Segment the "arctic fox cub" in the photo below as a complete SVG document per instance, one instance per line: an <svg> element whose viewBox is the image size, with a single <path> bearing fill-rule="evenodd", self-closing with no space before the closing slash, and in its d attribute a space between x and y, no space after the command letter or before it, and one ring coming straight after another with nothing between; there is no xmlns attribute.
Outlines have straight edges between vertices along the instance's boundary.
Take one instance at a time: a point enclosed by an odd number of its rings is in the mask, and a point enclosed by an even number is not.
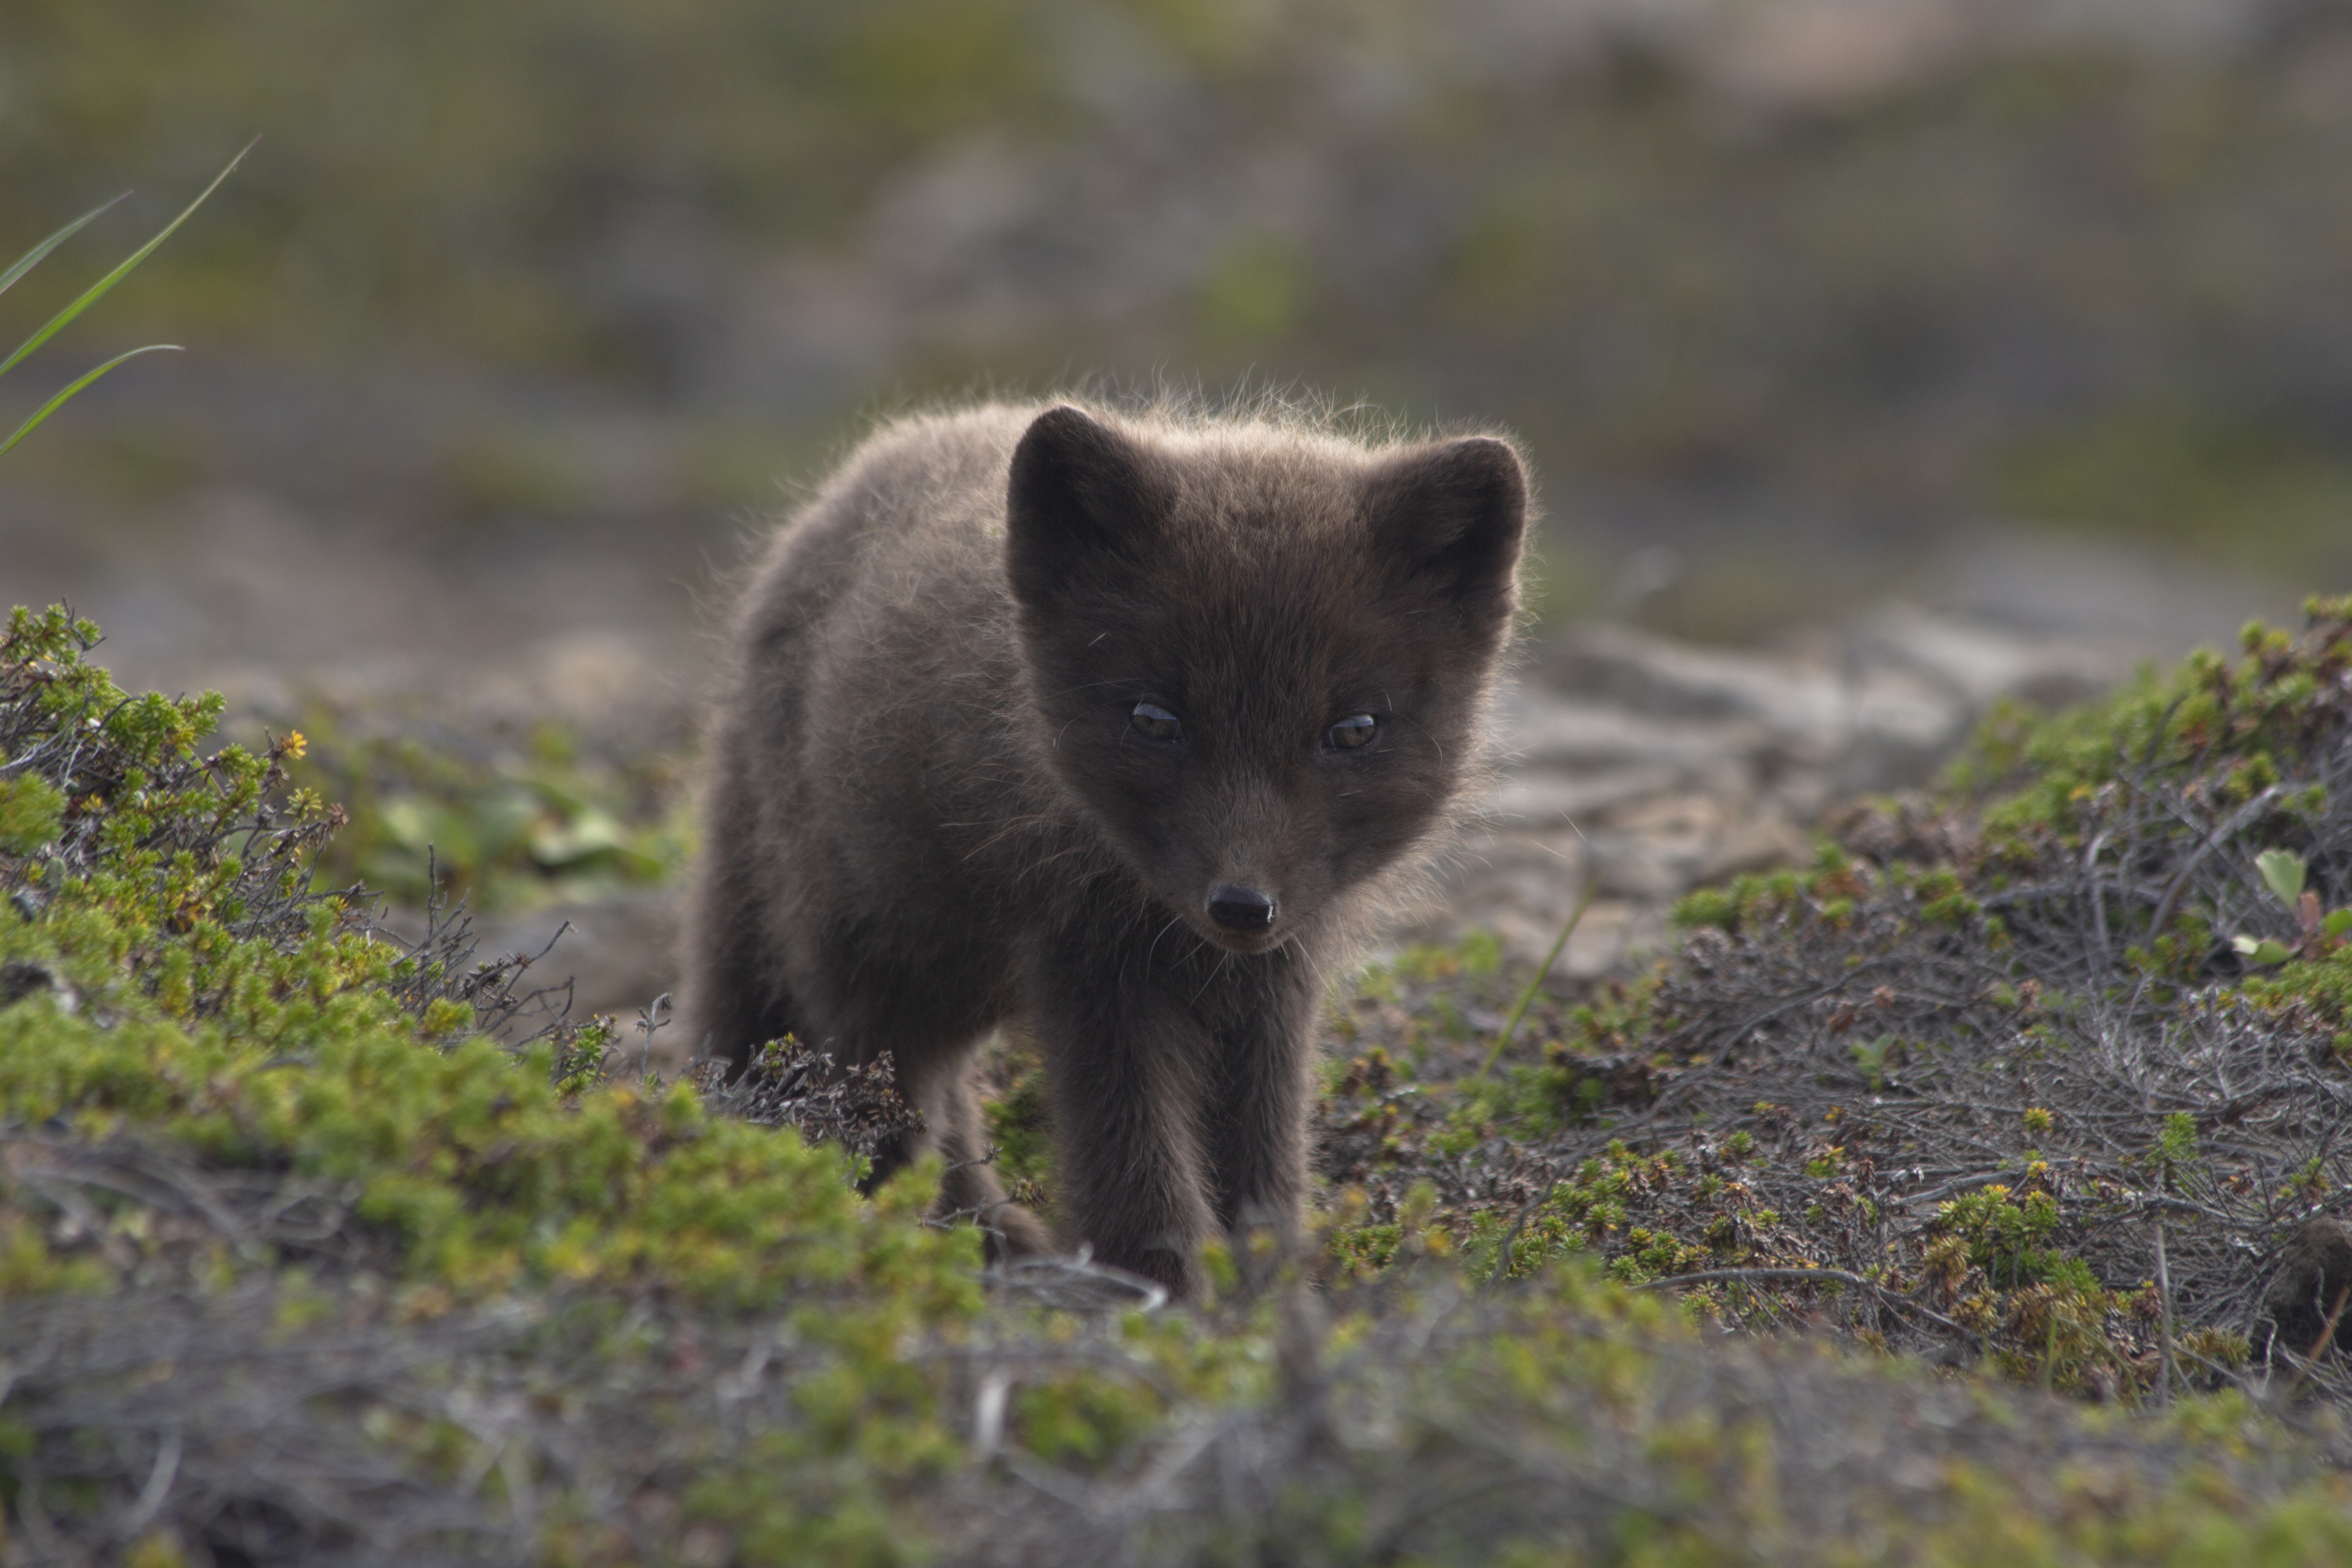
<svg viewBox="0 0 2352 1568"><path fill-rule="evenodd" d="M1063 1241L1186 1293L1196 1286L1199 1244L1234 1226L1296 1227L1306 1184L1318 1023L1328 984L1382 903L1448 826L1476 769L1496 664L1512 631L1529 484L1514 446L1493 437L1369 445L1296 419L1119 414L1074 405L985 405L896 422L867 440L772 542L741 608L707 764L700 858L686 947L688 1036L736 1064L786 1032L850 1065L887 1053L926 1128L877 1158L877 1176L929 1150L948 1161L943 1211L1000 1205L966 1069L974 1048L1000 1023L1024 1025L1041 1043L1049 1085ZM992 1221L1014 1253L1053 1245L1035 1217L1006 1205Z"/></svg>

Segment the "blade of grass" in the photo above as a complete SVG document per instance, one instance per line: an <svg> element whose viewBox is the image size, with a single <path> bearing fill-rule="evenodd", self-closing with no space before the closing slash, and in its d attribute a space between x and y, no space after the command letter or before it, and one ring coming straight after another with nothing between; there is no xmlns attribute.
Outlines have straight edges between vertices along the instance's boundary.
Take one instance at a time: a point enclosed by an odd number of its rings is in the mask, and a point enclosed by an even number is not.
<svg viewBox="0 0 2352 1568"><path fill-rule="evenodd" d="M72 397L111 370L130 359L152 352L177 352L181 345L153 344L135 349L117 356L85 374L53 396L0 445L0 455L5 455Z"/></svg>
<svg viewBox="0 0 2352 1568"><path fill-rule="evenodd" d="M1528 984L1482 1065L1467 1082L1483 1082L1504 1050L1530 1005L1539 987L1600 890L1597 877L1588 883L1587 888L1544 959Z"/></svg>
<svg viewBox="0 0 2352 1568"><path fill-rule="evenodd" d="M204 204L257 143L258 137L237 154L213 182L172 223L39 329L0 364L0 374L5 374L103 296L149 256Z"/></svg>
<svg viewBox="0 0 2352 1568"><path fill-rule="evenodd" d="M4 292L66 239L129 195L130 192L126 191L57 231L16 260L4 272L0 272L0 294Z"/></svg>

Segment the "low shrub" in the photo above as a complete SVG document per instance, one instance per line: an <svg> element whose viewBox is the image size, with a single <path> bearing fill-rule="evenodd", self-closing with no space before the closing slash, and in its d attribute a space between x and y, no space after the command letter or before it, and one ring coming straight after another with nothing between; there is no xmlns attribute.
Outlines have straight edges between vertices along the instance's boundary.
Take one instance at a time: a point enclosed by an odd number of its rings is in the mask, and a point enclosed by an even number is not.
<svg viewBox="0 0 2352 1568"><path fill-rule="evenodd" d="M1212 1300L1175 1310L1125 1277L1065 1258L982 1275L974 1233L922 1221L934 1169L856 1194L861 1151L905 1109L784 1041L741 1083L631 1077L610 1020L555 1020L511 1048L484 1032L527 1004L517 964L474 964L461 921L410 945L375 928L365 892L315 886L336 810L289 775L304 741L198 752L217 701L127 697L87 661L94 627L19 611L0 648L0 1561L820 1563L2148 1562L2332 1563L2352 1547L2330 1369L2287 1345L2245 1348L2212 1213L2302 1219L2336 1178L2327 1152L2281 1166L2289 1116L2342 1068L2297 965L2336 961L2203 863L2158 921L2167 862L2136 860L2129 903L2109 862L2053 831L2045 859L1846 850L1786 888L1747 889L1673 967L1568 1005L1543 997L1505 1075L1462 1090L1517 985L1489 943L1404 955L1333 1014L1347 1047L1324 1107L1327 1266L1253 1244L1211 1257ZM2018 964L2063 892L2052 868L2087 862L2109 902L2110 937L2153 955L2045 984ZM2181 1061L2119 1117L2096 1027L2146 1027ZM1964 1349L2011 1382L1791 1338L1727 1341L1716 1325L1821 1323L1874 1348ZM2189 922L2305 946L2285 961L2158 946ZM2324 897L2339 885L2332 804L2313 804L2292 848ZM1886 807L1840 830L1960 845L1958 818ZM1013 1059L997 1125L1034 1136L1033 1066ZM2015 1378L2161 1405L2131 1416L2012 1386ZM2131 1275L2158 1218L2171 1234L2169 1293ZM2293 791L2330 752L2318 742L2277 763ZM2244 803L2224 808L2265 848L2284 828ZM2193 1099L2225 1074L2239 1110ZM1865 1008L1885 1047L1852 1050Z"/></svg>
<svg viewBox="0 0 2352 1568"><path fill-rule="evenodd" d="M2093 709L2044 720L2004 710L1933 796L1862 802L1832 818L1812 865L1697 891L1675 911L1686 936L1670 962L1543 1014L1497 1079L1405 1068L1390 1042L1359 1058L1327 1111L1325 1168L1337 1182L1369 1184L1368 1223L1385 1223L1400 1192L1425 1181L1474 1268L1523 1275L1565 1254L1591 1252L1629 1283L1683 1279L1694 1309L1742 1326L1833 1322L1863 1342L1989 1363L2026 1381L2137 1401L2186 1380L2209 1387L2286 1381L2352 1392L2341 1357L2278 1332L2282 1311L2311 1285L2281 1259L2352 1174L2332 1130L2352 1074L2352 600L2314 601L2301 637L2251 626L2239 661L2201 655Z"/></svg>

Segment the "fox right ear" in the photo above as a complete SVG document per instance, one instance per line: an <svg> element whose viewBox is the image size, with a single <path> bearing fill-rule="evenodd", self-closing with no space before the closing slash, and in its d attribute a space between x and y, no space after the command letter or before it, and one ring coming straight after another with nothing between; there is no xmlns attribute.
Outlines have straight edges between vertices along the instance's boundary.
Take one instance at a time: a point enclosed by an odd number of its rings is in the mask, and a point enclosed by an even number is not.
<svg viewBox="0 0 2352 1568"><path fill-rule="evenodd" d="M1462 625L1498 627L1507 625L1516 606L1516 577L1528 521L1529 489L1525 466L1513 446L1492 437L1468 437L1405 452L1376 470L1370 502L1375 536L1409 576L1434 586L1450 601Z"/></svg>
<svg viewBox="0 0 2352 1568"><path fill-rule="evenodd" d="M1013 453L1007 499L1008 567L1016 595L1026 604L1051 597L1062 584L1139 543L1167 509L1168 485L1150 452L1074 406L1061 405L1035 417Z"/></svg>

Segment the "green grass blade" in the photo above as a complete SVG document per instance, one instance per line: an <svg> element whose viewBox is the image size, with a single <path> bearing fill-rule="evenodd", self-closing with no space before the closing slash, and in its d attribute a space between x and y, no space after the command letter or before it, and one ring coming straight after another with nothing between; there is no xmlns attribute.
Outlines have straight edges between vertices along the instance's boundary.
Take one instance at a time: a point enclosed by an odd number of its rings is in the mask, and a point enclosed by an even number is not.
<svg viewBox="0 0 2352 1568"><path fill-rule="evenodd" d="M149 256L203 205L250 152L257 138L238 153L205 191L166 227L47 322L0 364L0 374L5 374L104 295Z"/></svg>
<svg viewBox="0 0 2352 1568"><path fill-rule="evenodd" d="M16 260L4 272L0 272L0 294L4 292L66 239L131 194L126 191L57 231Z"/></svg>
<svg viewBox="0 0 2352 1568"><path fill-rule="evenodd" d="M128 360L152 352L178 351L181 345L153 344L131 350L94 368L69 384L52 397L0 446L0 455L5 455L72 397L114 368Z"/></svg>
<svg viewBox="0 0 2352 1568"><path fill-rule="evenodd" d="M1479 1068L1465 1082L1481 1083L1491 1071L1528 1011L1541 984L1600 890L1598 876L1591 876L1581 897L1525 990Z"/></svg>

